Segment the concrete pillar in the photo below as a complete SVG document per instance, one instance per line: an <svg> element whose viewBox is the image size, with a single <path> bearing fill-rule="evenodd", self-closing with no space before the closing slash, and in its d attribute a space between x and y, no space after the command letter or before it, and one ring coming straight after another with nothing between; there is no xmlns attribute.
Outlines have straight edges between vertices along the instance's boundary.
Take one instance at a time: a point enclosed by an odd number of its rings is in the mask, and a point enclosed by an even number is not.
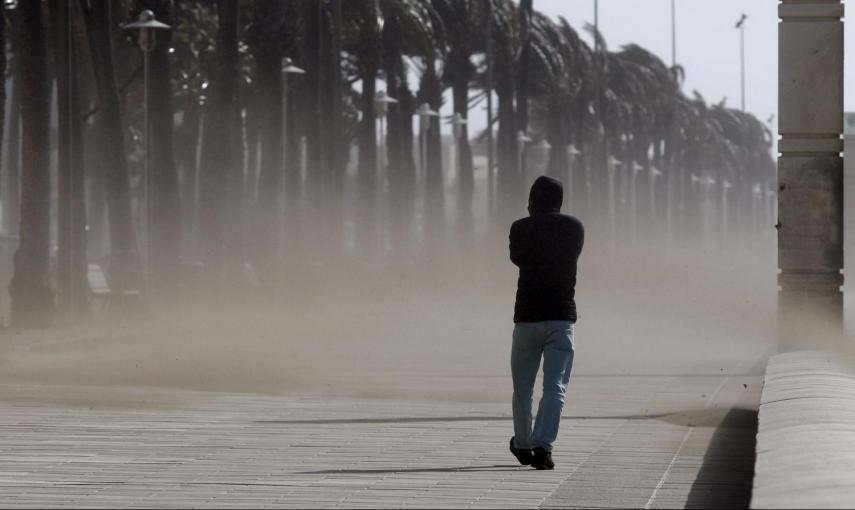
<svg viewBox="0 0 855 510"><path fill-rule="evenodd" d="M843 202L843 161L842 157L843 107L843 6L840 0L782 0L779 5L779 144L778 177L779 185L778 224L780 350L829 347L836 343L842 332Z"/></svg>

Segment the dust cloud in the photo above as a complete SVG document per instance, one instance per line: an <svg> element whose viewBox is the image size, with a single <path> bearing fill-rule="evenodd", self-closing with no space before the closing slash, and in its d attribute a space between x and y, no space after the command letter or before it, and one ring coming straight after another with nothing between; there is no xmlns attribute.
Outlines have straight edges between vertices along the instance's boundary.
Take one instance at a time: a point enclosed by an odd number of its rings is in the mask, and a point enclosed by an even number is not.
<svg viewBox="0 0 855 510"><path fill-rule="evenodd" d="M147 405L145 399L135 397L136 388L167 392L154 399L168 406L167 389L315 396L321 395L468 401L507 402L510 395L509 353L517 269L507 260L507 247L503 236L488 248L481 245L463 256L449 243L446 256L425 264L414 263L391 270L359 270L343 265L294 273L284 290L258 295L236 295L213 304L208 301L157 308L152 320L131 322L100 320L86 326L18 334L10 332L0 337L0 390L8 399L33 396L14 387L38 384L64 388L50 397L70 404ZM674 241L660 232L634 236L635 240L611 238L606 227L588 224L586 246L579 263L576 375L754 374L774 345L776 292L774 254L771 243L733 239L726 243L705 243L698 239Z"/></svg>

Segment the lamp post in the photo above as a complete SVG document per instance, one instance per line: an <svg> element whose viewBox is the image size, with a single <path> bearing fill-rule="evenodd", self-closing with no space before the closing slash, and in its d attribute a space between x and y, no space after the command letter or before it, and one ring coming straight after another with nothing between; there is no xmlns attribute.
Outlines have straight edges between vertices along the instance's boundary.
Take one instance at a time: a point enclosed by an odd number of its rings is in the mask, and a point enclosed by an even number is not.
<svg viewBox="0 0 855 510"><path fill-rule="evenodd" d="M534 147L540 155L541 159L541 171L540 169L541 174L547 174L548 172L549 154L552 147L550 143L544 137Z"/></svg>
<svg viewBox="0 0 855 510"><path fill-rule="evenodd" d="M752 188L752 237L756 240L758 236L759 225L761 221L760 218L762 208L763 194L763 190L760 184L756 183Z"/></svg>
<svg viewBox="0 0 855 510"><path fill-rule="evenodd" d="M721 230L723 246L724 246L728 239L728 223L729 219L728 214L729 203L728 198L728 191L734 186L726 179L721 180L721 189L722 193L721 200L721 219L722 225Z"/></svg>
<svg viewBox="0 0 855 510"><path fill-rule="evenodd" d="M740 58L741 80L741 109L744 113L746 107L745 102L745 41L744 37L745 27L745 23L747 19L747 15L743 13L735 26L740 32Z"/></svg>
<svg viewBox="0 0 855 510"><path fill-rule="evenodd" d="M420 162L419 166L420 174L420 179L426 178L427 170L427 134L430 128L431 117L438 117L439 113L431 109L429 103L422 103L419 107L416 112L420 119L419 128L419 156Z"/></svg>
<svg viewBox="0 0 855 510"><path fill-rule="evenodd" d="M299 67L295 66L291 58L284 57L281 64L282 80L282 127L281 131L282 135L282 171L280 195L280 212L282 220L281 222L278 248L280 261L284 260L285 250L287 212L287 186L286 181L288 161L288 109L289 87L288 79L291 74L298 75L302 75L307 72Z"/></svg>
<svg viewBox="0 0 855 510"><path fill-rule="evenodd" d="M633 160L630 181L630 226L632 233L633 239L635 239L637 234L637 205L638 199L637 194L637 185L636 185L638 173L644 170L644 166Z"/></svg>
<svg viewBox="0 0 855 510"><path fill-rule="evenodd" d="M386 164L386 157L385 122L389 104L396 104L400 101L387 95L386 91L376 91L374 102L375 110L375 115L378 120L379 130L380 132L378 137L379 149L379 156L377 159L378 169L378 173L382 174Z"/></svg>
<svg viewBox="0 0 855 510"><path fill-rule="evenodd" d="M616 168L623 163L614 157L614 155L610 155L607 161L608 185L608 203L610 230L612 241L616 240L616 203L615 180Z"/></svg>
<svg viewBox="0 0 855 510"><path fill-rule="evenodd" d="M448 122L452 127L453 138L451 164L454 170L454 174L459 181L460 176L458 174L460 166L458 161L459 157L459 153L460 139L463 134L463 126L467 125L467 121L460 112L455 112Z"/></svg>
<svg viewBox="0 0 855 510"><path fill-rule="evenodd" d="M151 10L143 10L139 15L136 21L125 25L124 30L132 30L137 32L137 43L143 54L144 60L144 142L143 158L144 164L143 168L144 214L144 238L145 247L144 254L143 286L145 293L149 292L149 281L151 265L150 205L151 187L150 164L150 126L149 93L150 65L150 56L156 45L155 30L169 30L170 26L156 20L154 14Z"/></svg>
<svg viewBox="0 0 855 510"><path fill-rule="evenodd" d="M516 140L517 144L517 174L520 179L525 178L522 174L523 167L523 163L524 151L526 144L531 142L532 140L524 131L520 130L517 134Z"/></svg>
<svg viewBox="0 0 855 510"><path fill-rule="evenodd" d="M567 145L566 149L567 155L567 161L568 163L566 171L566 180L568 188L568 197L572 203L574 203L575 197L575 190L574 173L576 158L583 153L572 143Z"/></svg>
<svg viewBox="0 0 855 510"><path fill-rule="evenodd" d="M655 223L656 205L656 180L663 174L660 170L653 166L651 166L648 174L649 192L649 197L651 218ZM670 238L670 233L671 225L666 218L666 231L668 231Z"/></svg>

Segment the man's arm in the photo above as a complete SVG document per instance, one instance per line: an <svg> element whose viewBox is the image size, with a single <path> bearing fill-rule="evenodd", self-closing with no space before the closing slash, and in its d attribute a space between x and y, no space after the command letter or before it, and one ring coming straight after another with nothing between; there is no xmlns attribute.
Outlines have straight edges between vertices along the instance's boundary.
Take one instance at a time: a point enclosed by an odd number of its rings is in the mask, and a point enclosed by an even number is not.
<svg viewBox="0 0 855 510"><path fill-rule="evenodd" d="M524 250L525 246L520 238L521 232L518 223L514 222L511 227L509 239L510 259L516 266L521 267L525 258Z"/></svg>

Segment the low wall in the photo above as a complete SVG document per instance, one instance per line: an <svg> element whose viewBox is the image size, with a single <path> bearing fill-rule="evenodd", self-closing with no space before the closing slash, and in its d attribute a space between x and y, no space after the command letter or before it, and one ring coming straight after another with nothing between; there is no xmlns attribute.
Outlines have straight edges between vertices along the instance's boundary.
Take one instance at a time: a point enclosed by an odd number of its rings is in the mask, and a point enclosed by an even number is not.
<svg viewBox="0 0 855 510"><path fill-rule="evenodd" d="M819 351L802 351L777 355L770 359L767 368L758 419L757 452L751 508L851 508L855 503L855 361L834 353Z"/></svg>

